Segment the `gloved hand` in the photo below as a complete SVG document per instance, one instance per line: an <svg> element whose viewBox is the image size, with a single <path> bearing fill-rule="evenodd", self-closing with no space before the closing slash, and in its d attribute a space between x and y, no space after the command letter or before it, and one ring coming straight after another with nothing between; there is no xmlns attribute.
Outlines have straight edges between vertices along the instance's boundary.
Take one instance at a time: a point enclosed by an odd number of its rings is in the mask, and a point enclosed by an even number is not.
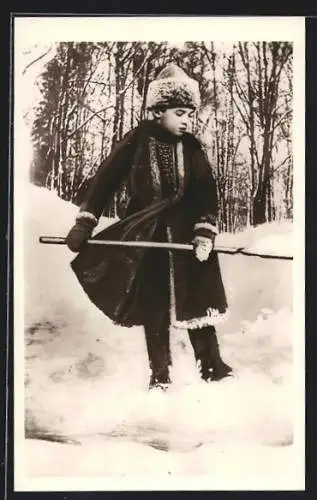
<svg viewBox="0 0 317 500"><path fill-rule="evenodd" d="M71 229L68 234L66 238L66 243L69 249L74 252L79 252L85 244L88 239L89 239L96 224L92 219L86 218L77 218L75 225Z"/></svg>
<svg viewBox="0 0 317 500"><path fill-rule="evenodd" d="M214 247L215 237L215 235L212 235L212 239L204 236L195 236L194 240L193 241L194 250L196 258L201 262L208 260L210 254Z"/></svg>

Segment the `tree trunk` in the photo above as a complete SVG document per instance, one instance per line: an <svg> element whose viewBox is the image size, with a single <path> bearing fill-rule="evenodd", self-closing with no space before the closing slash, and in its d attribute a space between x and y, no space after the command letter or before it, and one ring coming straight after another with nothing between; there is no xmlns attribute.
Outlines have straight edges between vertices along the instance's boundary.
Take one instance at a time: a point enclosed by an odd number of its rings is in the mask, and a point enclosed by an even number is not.
<svg viewBox="0 0 317 500"><path fill-rule="evenodd" d="M251 224L254 226L265 223L266 221L266 190L264 190L262 186L261 187L257 192L253 200L252 215Z"/></svg>

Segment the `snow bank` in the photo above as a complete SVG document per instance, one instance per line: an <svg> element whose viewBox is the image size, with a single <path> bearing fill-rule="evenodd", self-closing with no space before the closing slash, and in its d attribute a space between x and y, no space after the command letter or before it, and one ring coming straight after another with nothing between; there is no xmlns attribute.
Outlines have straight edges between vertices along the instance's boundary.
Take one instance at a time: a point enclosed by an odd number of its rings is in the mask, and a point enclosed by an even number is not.
<svg viewBox="0 0 317 500"><path fill-rule="evenodd" d="M293 224L289 221L273 221L275 222L266 223L256 227L257 228L250 227L242 231L235 234L227 233L220 234L217 240L219 245L232 245L242 247L251 252L256 252L270 255L293 256Z"/></svg>
<svg viewBox="0 0 317 500"><path fill-rule="evenodd" d="M293 441L292 333L290 264L228 256L222 259L223 274L230 301L234 305L230 321L220 329L220 342L224 357L235 368L236 378L209 385L199 381L187 335L179 331L172 332L173 372L174 385L167 394L147 393L148 370L144 336L141 328L128 329L116 327L91 304L79 286L69 264L74 255L64 246L42 245L37 242L40 235L66 236L78 209L44 189L32 186L26 189L24 247L26 394L26 422L27 436L34 439L25 441L28 464L25 474L31 476L84 476L95 475L134 478L135 474L152 475L162 478L180 475L196 477L207 473L211 479L237 470L236 479L244 471L247 482L259 476L263 481L297 478ZM35 442L34 438L51 438L65 436L82 445ZM269 230L277 227L268 225L254 231L267 239ZM280 459L287 467L287 473L277 468ZM288 235L290 228L285 225L283 234ZM104 219L98 230L110 222ZM274 283L280 292L275 295ZM243 455L243 467L239 460Z"/></svg>

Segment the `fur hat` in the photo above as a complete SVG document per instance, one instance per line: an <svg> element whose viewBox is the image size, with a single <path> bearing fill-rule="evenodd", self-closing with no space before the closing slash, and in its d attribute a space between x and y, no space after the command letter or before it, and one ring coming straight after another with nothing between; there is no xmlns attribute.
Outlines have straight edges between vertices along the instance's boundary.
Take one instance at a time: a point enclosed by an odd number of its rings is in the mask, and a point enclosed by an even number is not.
<svg viewBox="0 0 317 500"><path fill-rule="evenodd" d="M200 96L198 82L190 77L178 66L174 64L169 64L159 73L156 79L149 84L147 96L147 108L150 109L157 107L189 107L195 109L200 105Z"/></svg>

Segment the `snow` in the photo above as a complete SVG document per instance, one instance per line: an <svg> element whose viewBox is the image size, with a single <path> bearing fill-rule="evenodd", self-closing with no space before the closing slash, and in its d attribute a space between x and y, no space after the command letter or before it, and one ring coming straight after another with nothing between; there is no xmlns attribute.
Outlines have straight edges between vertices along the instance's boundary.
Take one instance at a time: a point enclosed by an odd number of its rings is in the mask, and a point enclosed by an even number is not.
<svg viewBox="0 0 317 500"><path fill-rule="evenodd" d="M223 358L235 368L236 377L213 384L201 383L197 374L189 341L183 331L172 331L173 375L174 384L167 393L147 392L148 370L143 328L124 329L116 326L91 304L79 285L69 265L74 255L64 246L39 244L39 235L65 236L73 223L77 208L43 188L25 185L24 194L23 271L24 303L18 303L17 315L22 321L14 333L20 342L25 327L25 350L17 349L16 362L22 366L25 355L25 388L26 440L21 433L16 445L17 468L15 488L34 489L292 489L303 488L303 469L304 453L294 433L295 427L294 416L298 394L295 390L293 374L292 262L223 255L220 260L231 311L229 320L218 329ZM219 244L248 244L259 249L282 251L284 238L290 248L291 224L271 224L236 235L219 235ZM67 436L69 443L48 442L49 436ZM17 430L23 427L23 411L17 413ZM98 227L98 231L112 221L104 219Z"/></svg>
<svg viewBox="0 0 317 500"><path fill-rule="evenodd" d="M221 244L230 246L231 245L242 247L251 252L276 256L293 256L294 247L293 240L293 232L292 223L288 221L276 221L268 223L262 224L255 228L251 227L239 233L233 234L226 233L221 235Z"/></svg>

